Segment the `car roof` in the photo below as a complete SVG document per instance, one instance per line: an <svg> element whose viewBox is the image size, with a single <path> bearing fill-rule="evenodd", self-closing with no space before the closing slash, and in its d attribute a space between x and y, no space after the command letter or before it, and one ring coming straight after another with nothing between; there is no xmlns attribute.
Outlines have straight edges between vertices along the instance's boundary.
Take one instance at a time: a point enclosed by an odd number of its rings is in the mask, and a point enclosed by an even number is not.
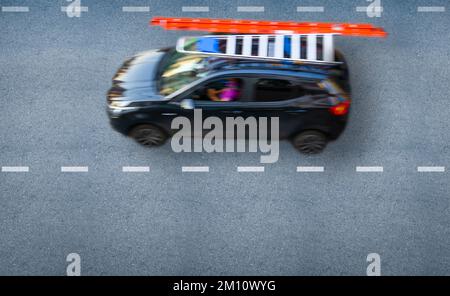
<svg viewBox="0 0 450 296"><path fill-rule="evenodd" d="M259 69L223 69L221 70L217 70L210 73L209 77L228 75L251 75L253 74L258 76L265 75L269 76L286 77L305 79L318 80L323 80L327 78L327 75L315 73L298 71L286 70L281 70Z"/></svg>
<svg viewBox="0 0 450 296"><path fill-rule="evenodd" d="M317 79L325 79L331 75L331 70L336 69L336 65L296 63L288 61L283 62L266 60L249 59L222 58L207 56L204 58L211 64L209 65L211 73L216 73L225 72L229 73L252 74L261 74L285 76L291 76L300 78Z"/></svg>
<svg viewBox="0 0 450 296"><path fill-rule="evenodd" d="M186 56L190 56L193 58L202 58L206 65L206 69L203 69L210 73L207 75L220 74L261 74L285 76L323 80L331 77L337 74L337 70L341 64L311 63L304 62L282 61L248 58L232 58L220 56L216 56L196 54L177 53ZM176 48L170 47L161 50L176 52Z"/></svg>

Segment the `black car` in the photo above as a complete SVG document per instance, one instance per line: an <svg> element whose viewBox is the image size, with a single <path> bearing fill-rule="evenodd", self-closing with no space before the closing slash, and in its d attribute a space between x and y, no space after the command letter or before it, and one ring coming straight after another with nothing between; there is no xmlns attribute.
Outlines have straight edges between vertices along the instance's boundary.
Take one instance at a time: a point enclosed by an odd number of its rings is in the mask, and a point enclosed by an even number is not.
<svg viewBox="0 0 450 296"><path fill-rule="evenodd" d="M120 68L114 77L112 86L107 94L109 119L113 128L123 134L131 137L144 146L157 146L164 143L166 139L175 133L171 128L172 119L176 116L193 117L193 108L202 109L203 113L220 117L231 116L279 117L279 137L291 140L294 146L303 153L312 154L323 151L328 141L337 139L346 126L350 104L350 89L347 65L342 55L336 50L337 64L317 64L267 61L255 59L237 59L195 54L182 54L171 48L141 53L126 61ZM215 100L210 90L224 88L224 83L231 80L239 87L239 95L231 101Z"/></svg>

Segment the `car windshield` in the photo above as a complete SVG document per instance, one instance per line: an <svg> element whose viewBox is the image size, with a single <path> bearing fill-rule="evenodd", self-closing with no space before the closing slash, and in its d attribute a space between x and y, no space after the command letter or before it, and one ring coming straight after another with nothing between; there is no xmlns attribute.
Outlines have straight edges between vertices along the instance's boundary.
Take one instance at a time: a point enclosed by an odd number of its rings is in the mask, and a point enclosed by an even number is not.
<svg viewBox="0 0 450 296"><path fill-rule="evenodd" d="M161 73L160 82L160 93L166 96L199 79L209 74L210 68L210 59L204 56L190 54L188 55L176 52L173 52Z"/></svg>

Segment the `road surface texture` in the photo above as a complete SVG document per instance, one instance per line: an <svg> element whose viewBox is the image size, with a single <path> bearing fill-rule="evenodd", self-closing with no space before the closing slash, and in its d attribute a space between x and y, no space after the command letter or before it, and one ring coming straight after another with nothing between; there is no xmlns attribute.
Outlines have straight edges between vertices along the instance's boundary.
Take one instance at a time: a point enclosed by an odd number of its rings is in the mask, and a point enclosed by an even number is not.
<svg viewBox="0 0 450 296"><path fill-rule="evenodd" d="M71 4L66 1L1 0L0 111L0 275L66 275L68 253L79 253L82 275L366 275L368 253L378 253L381 258L381 274L386 275L450 275L450 170L449 82L450 78L450 7L447 0L402 1L383 0L381 17L369 17L360 7L370 5L368 1L273 1L269 0L233 1L124 1L82 1L81 17L68 17L61 7ZM338 38L337 46L347 57L351 72L353 99L350 122L344 134L321 155L310 157L299 155L288 142L281 142L279 162L264 165L264 172L238 172L238 166L261 166L258 153L174 153L169 143L155 150L143 148L110 128L105 111L105 93L116 70L126 58L140 51L172 45L186 32L167 31L147 26L151 16L170 16L342 22L368 22L385 28L389 33L388 39ZM182 166L209 166L209 172L183 172ZM324 172L297 172L297 166L320 166ZM125 166L149 166L146 172L122 172ZM316 7L309 13L300 7Z"/></svg>

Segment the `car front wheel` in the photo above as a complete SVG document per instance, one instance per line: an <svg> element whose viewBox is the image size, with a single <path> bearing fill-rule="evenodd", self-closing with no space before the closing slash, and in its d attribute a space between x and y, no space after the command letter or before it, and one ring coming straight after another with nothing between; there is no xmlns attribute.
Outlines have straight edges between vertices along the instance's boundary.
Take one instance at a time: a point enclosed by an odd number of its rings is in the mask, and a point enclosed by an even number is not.
<svg viewBox="0 0 450 296"><path fill-rule="evenodd" d="M154 147L162 145L166 141L167 137L165 133L159 128L155 126L148 124L143 124L145 125L140 125L133 128L129 134L135 141L144 146L149 147Z"/></svg>
<svg viewBox="0 0 450 296"><path fill-rule="evenodd" d="M316 131L305 131L300 133L293 138L292 142L295 148L299 151L304 154L317 154L323 151L326 146L328 141L326 135L320 132Z"/></svg>

